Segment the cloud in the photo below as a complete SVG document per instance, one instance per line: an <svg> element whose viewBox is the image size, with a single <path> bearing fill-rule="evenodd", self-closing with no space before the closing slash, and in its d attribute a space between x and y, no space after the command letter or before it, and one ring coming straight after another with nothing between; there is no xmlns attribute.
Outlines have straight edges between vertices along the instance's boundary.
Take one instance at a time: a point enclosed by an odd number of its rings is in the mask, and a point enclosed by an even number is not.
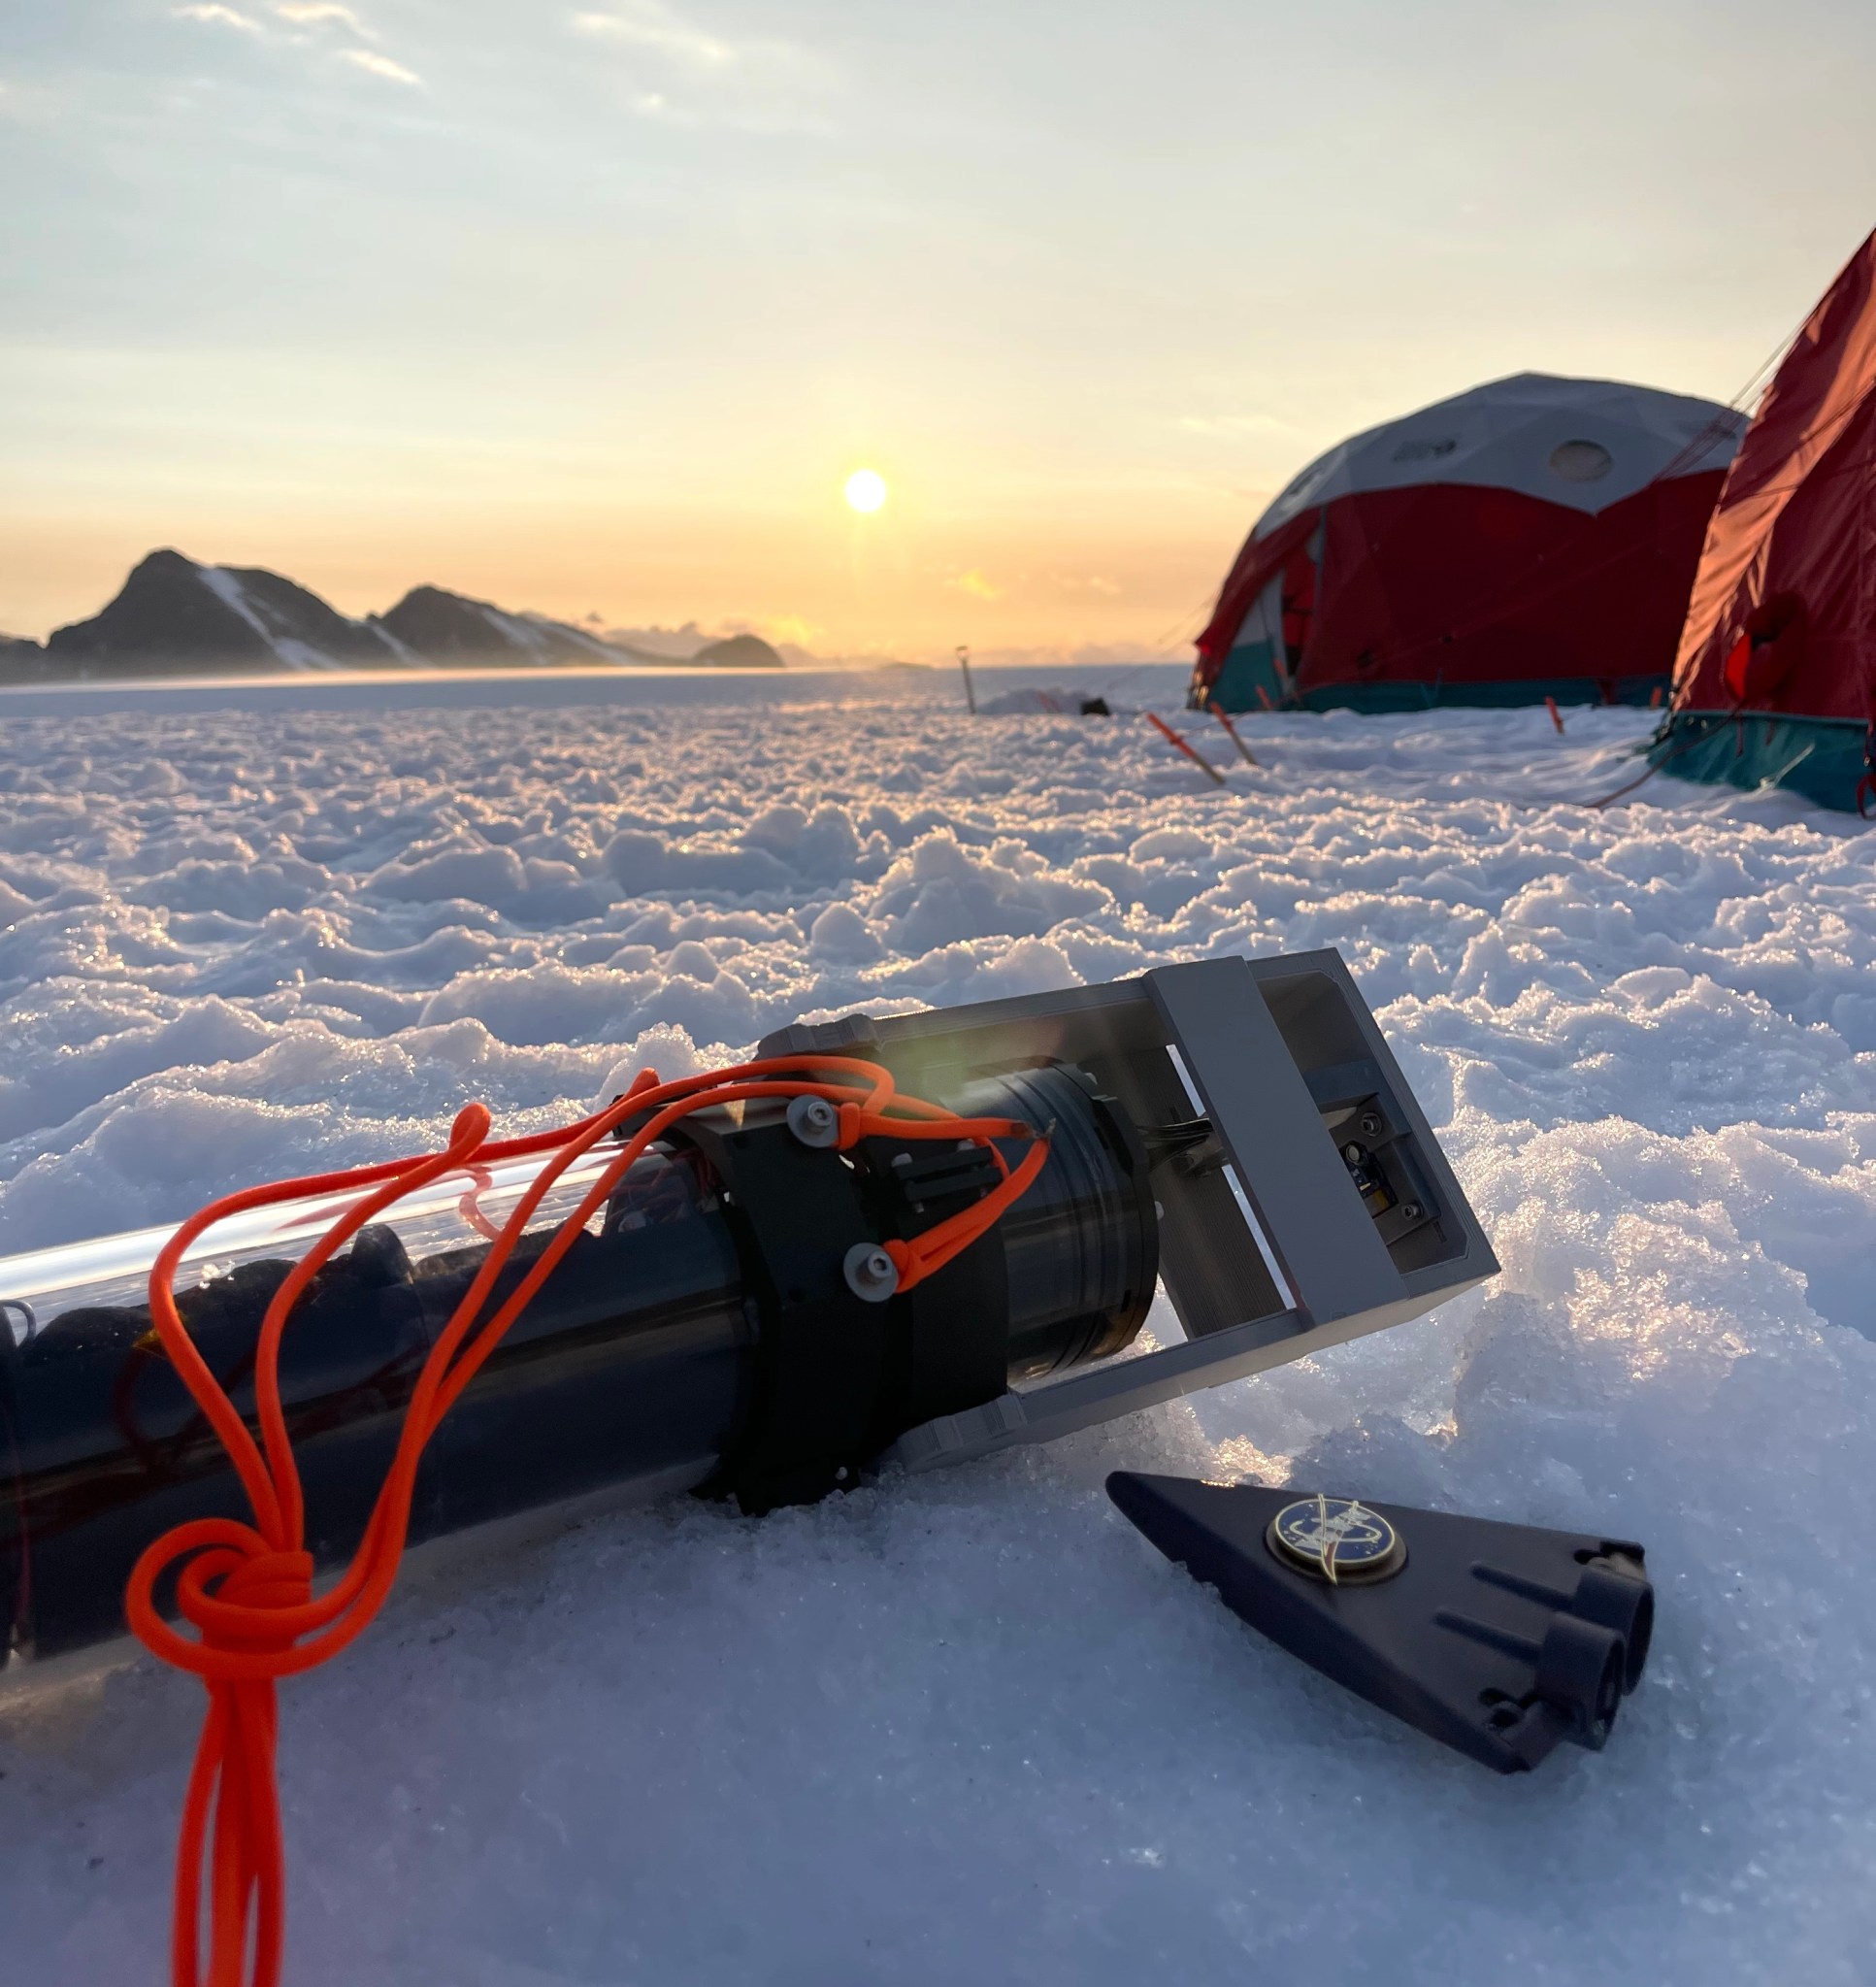
<svg viewBox="0 0 1876 1987"><path fill-rule="evenodd" d="M1049 576L1054 583L1065 590L1086 592L1108 597L1118 596L1123 590L1119 583L1107 577L1097 575L1079 576L1056 573Z"/></svg>
<svg viewBox="0 0 1876 1987"><path fill-rule="evenodd" d="M363 40L377 40L376 31L369 27L352 8L340 4L340 0L276 0L273 11L278 17L298 26L339 25Z"/></svg>
<svg viewBox="0 0 1876 1987"><path fill-rule="evenodd" d="M332 28L363 40L378 40L377 34L355 9L340 0L272 0L272 15L289 30ZM277 31L270 33L270 24L216 0L191 0L171 10L175 17L235 29L277 42L283 37ZM353 46L333 50L338 60L375 78L411 87L425 88L422 79L406 65L372 49ZM284 41L305 48L312 39L307 33L285 32Z"/></svg>
<svg viewBox="0 0 1876 1987"><path fill-rule="evenodd" d="M198 4L181 5L172 9L172 17L207 24L224 26L253 34L263 33L261 22L214 0L198 0Z"/></svg>
<svg viewBox="0 0 1876 1987"><path fill-rule="evenodd" d="M997 585L979 569L973 568L953 577L946 583L957 590L987 602L993 602L1003 597L1006 589Z"/></svg>
<svg viewBox="0 0 1876 1987"><path fill-rule="evenodd" d="M739 50L728 42L689 25L659 0L628 0L611 12L587 12L573 16L575 31L588 36L650 50L689 65L706 69L729 66L739 59Z"/></svg>
<svg viewBox="0 0 1876 1987"><path fill-rule="evenodd" d="M631 98L631 108L642 116L683 127L693 127L701 121L695 115L671 104L662 92L646 92Z"/></svg>
<svg viewBox="0 0 1876 1987"><path fill-rule="evenodd" d="M339 51L339 58L367 73L384 80L411 86L423 87L422 79L407 67L377 51L358 48L348 48Z"/></svg>
<svg viewBox="0 0 1876 1987"><path fill-rule="evenodd" d="M835 78L829 63L794 43L758 36L733 38L706 29L662 0L617 0L609 10L576 12L568 18L573 33L614 50L630 66L631 107L641 115L676 125L724 124L756 131L810 130L826 128L808 106L826 95Z"/></svg>

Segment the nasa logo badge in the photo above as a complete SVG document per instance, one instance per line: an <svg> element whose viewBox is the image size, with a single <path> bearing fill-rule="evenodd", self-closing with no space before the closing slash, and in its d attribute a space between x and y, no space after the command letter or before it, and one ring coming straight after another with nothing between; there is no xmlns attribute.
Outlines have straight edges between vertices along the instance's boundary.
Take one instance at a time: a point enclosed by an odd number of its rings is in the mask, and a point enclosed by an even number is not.
<svg viewBox="0 0 1876 1987"><path fill-rule="evenodd" d="M1269 1523L1266 1538L1270 1550L1286 1566L1333 1584L1371 1582L1390 1578L1405 1565L1406 1547L1397 1528L1385 1517L1355 1499L1330 1497L1320 1494L1286 1505Z"/></svg>

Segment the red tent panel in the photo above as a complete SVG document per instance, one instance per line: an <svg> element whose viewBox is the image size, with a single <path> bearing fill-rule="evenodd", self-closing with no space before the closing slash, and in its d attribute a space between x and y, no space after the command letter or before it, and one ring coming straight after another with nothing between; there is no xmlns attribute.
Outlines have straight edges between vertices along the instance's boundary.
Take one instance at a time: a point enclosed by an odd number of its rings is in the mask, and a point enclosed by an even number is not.
<svg viewBox="0 0 1876 1987"><path fill-rule="evenodd" d="M1359 494L1328 507L1319 606L1297 688L1303 696L1340 684L1436 680L1452 684L1590 676L1612 679L1663 674L1686 605L1686 587L1722 478L1714 471L1657 482L1593 516L1515 492L1459 485Z"/></svg>
<svg viewBox="0 0 1876 1987"><path fill-rule="evenodd" d="M1406 710L1425 702L1536 702L1547 692L1633 697L1666 681L1712 507L1744 422L1714 403L1619 382L1525 374L1486 383L1344 440L1303 468L1264 513L1231 570L1199 647L1192 694L1201 702L1218 686L1241 708L1270 667L1267 614L1238 649L1253 606L1281 576L1282 657L1273 658L1281 692L1303 705Z"/></svg>
<svg viewBox="0 0 1876 1987"><path fill-rule="evenodd" d="M1321 513L1311 507L1298 513L1267 538L1252 537L1246 541L1225 580L1213 616L1196 643L1202 665L1212 665L1212 675L1231 647L1252 603L1296 551L1305 545Z"/></svg>
<svg viewBox="0 0 1876 1987"><path fill-rule="evenodd" d="M1675 710L1724 712L1740 709L1865 722L1876 719L1876 233L1872 233L1840 274L1788 353L1727 477L1707 536L1679 648L1675 674Z"/></svg>

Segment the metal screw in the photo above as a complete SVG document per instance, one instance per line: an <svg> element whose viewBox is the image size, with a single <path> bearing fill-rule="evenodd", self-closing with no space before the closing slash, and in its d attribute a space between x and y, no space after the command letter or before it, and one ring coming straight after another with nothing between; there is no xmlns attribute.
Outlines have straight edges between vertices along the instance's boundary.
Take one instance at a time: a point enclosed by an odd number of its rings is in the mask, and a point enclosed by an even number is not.
<svg viewBox="0 0 1876 1987"><path fill-rule="evenodd" d="M787 1124L798 1141L810 1147L829 1148L837 1144L839 1132L839 1114L833 1105L823 1098L815 1095L801 1095L790 1101L786 1113Z"/></svg>
<svg viewBox="0 0 1876 1987"><path fill-rule="evenodd" d="M1366 1136L1371 1138L1379 1135L1383 1128L1383 1122L1376 1113L1370 1111L1363 1114L1359 1121L1361 1131Z"/></svg>
<svg viewBox="0 0 1876 1987"><path fill-rule="evenodd" d="M1401 1204L1400 1212L1403 1218L1409 1221L1419 1219L1423 1210L1417 1202L1409 1201Z"/></svg>
<svg viewBox="0 0 1876 1987"><path fill-rule="evenodd" d="M843 1260L843 1273L849 1287L863 1301L877 1303L892 1298L899 1286L899 1275L892 1258L885 1249L875 1244L861 1242L851 1246Z"/></svg>
<svg viewBox="0 0 1876 1987"><path fill-rule="evenodd" d="M1351 1166L1360 1165L1367 1156L1364 1148L1358 1143L1352 1142L1342 1146L1342 1156L1347 1164Z"/></svg>

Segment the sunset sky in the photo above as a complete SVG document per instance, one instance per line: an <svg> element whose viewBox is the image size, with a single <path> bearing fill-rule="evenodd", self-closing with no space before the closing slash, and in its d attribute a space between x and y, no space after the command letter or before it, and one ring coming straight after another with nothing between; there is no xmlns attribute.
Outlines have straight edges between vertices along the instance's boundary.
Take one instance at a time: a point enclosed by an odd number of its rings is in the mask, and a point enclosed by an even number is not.
<svg viewBox="0 0 1876 1987"><path fill-rule="evenodd" d="M1247 0L617 0L582 9L497 0L17 0L0 13L0 628L32 636L94 611L151 546L290 573L352 613L386 606L415 580L609 625L749 625L825 652L1163 651L1193 633L1233 551L1269 492L1338 436L1487 378L1527 369L1612 376L1728 399L1802 315L1876 217L1876 9L1863 0L1577 7L1364 0L1312 9ZM842 489L862 466L886 479L887 502L861 515Z"/></svg>

